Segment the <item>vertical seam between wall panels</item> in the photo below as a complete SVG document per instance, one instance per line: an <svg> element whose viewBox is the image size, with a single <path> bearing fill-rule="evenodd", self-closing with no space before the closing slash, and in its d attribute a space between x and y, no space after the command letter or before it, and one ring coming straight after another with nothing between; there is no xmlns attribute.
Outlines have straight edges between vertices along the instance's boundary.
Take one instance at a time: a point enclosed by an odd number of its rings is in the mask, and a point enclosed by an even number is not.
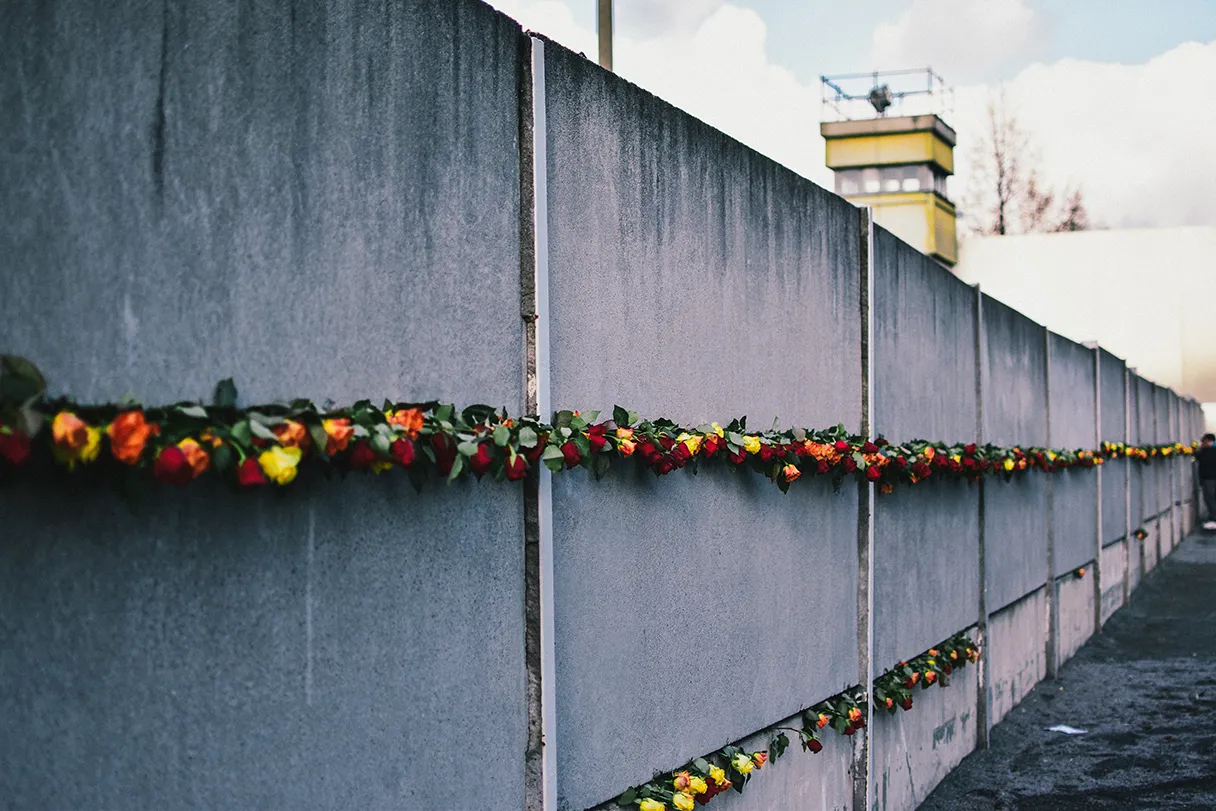
<svg viewBox="0 0 1216 811"><path fill-rule="evenodd" d="M991 684L989 627L985 537L985 509L986 485L982 478L978 484L977 510L978 532L978 641L983 651L979 664L977 698L977 748L987 749L989 745L991 708ZM983 294L979 284L975 284L974 317L975 383L976 411L976 444L983 446L986 441L984 402L984 379L985 357L983 337Z"/></svg>
<svg viewBox="0 0 1216 811"><path fill-rule="evenodd" d="M1102 555L1104 539L1103 526L1104 513L1103 508L1103 464L1096 467L1096 519L1094 573L1094 581L1093 588L1095 604L1094 615L1094 634L1100 633L1102 629L1102 619L1103 609L1102 604L1104 573L1102 562ZM1101 384L1101 350L1095 343L1094 348L1094 446L1096 450L1101 447L1102 437Z"/></svg>
<svg viewBox="0 0 1216 811"><path fill-rule="evenodd" d="M1047 674L1048 678L1055 678L1059 668L1059 621L1058 588L1055 574L1054 523L1054 487L1053 476L1046 478L1046 492L1047 574L1048 626L1046 658ZM1051 373L1051 331L1044 327L1044 375L1046 447L1051 447L1052 442Z"/></svg>
<svg viewBox="0 0 1216 811"><path fill-rule="evenodd" d="M548 468L540 464L525 482L525 650L528 714L528 737L525 755L525 811L553 811L557 805L556 758L555 670L552 517L552 479ZM525 410L545 418L551 410L549 340L547 175L547 139L543 41L524 36L527 53L520 53L521 263L521 312L525 325Z"/></svg>
<svg viewBox="0 0 1216 811"><path fill-rule="evenodd" d="M868 695L873 686L874 533L875 485L867 479L859 483L858 536L858 637L859 681ZM860 432L863 437L869 438L873 432L874 402L874 328L873 319L874 297L874 226L872 209L864 207L859 209L860 235L860 290L862 390ZM855 811L870 809L873 801L872 760L873 700L866 702L866 734L855 738L853 785L853 804Z"/></svg>

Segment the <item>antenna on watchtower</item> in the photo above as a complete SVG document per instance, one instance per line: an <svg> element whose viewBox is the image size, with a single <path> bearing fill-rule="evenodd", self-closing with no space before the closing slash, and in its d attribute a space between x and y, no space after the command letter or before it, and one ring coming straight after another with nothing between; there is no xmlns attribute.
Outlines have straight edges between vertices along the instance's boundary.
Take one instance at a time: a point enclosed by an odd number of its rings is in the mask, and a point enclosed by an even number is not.
<svg viewBox="0 0 1216 811"><path fill-rule="evenodd" d="M957 137L941 116L950 112L953 96L941 78L929 68L920 69L821 76L823 121L820 130L826 142L826 165L835 172L836 192L857 204L873 208L875 221L920 250L949 265L957 263L956 210L948 195L947 178L953 174L953 150Z"/></svg>

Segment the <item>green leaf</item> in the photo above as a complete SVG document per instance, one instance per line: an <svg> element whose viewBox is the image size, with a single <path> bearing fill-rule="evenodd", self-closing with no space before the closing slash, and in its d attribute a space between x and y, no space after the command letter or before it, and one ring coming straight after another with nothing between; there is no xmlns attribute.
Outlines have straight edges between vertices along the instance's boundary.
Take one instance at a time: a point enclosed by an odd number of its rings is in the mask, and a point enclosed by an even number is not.
<svg viewBox="0 0 1216 811"><path fill-rule="evenodd" d="M251 437L251 424L247 421L242 421L233 425L229 431L229 434L232 439L242 445L249 445Z"/></svg>
<svg viewBox="0 0 1216 811"><path fill-rule="evenodd" d="M320 453L324 454L327 449L329 438L327 433L322 425L318 424L308 425L308 430L314 444Z"/></svg>
<svg viewBox="0 0 1216 811"><path fill-rule="evenodd" d="M41 373L33 363L22 357L14 355L1 355L0 360L0 403L21 403L38 398L45 394L46 386L45 380Z"/></svg>
<svg viewBox="0 0 1216 811"><path fill-rule="evenodd" d="M464 468L464 457L458 455L455 459L452 469L447 478L449 482L454 481L462 472Z"/></svg>
<svg viewBox="0 0 1216 811"><path fill-rule="evenodd" d="M190 405L188 406L178 406L176 409L177 412L185 416L197 419L205 420L209 418L208 412L202 406L196 405Z"/></svg>
<svg viewBox="0 0 1216 811"><path fill-rule="evenodd" d="M248 425L249 429L253 435L259 438L277 442L278 438L275 434L259 421L251 419L247 422L242 424Z"/></svg>
<svg viewBox="0 0 1216 811"><path fill-rule="evenodd" d="M475 441L466 441L458 444L457 449L461 455L470 457L476 454L479 443Z"/></svg>
<svg viewBox="0 0 1216 811"><path fill-rule="evenodd" d="M538 440L538 436L535 430L528 426L524 426L519 429L518 435L519 439L519 445L524 448L534 448Z"/></svg>
<svg viewBox="0 0 1216 811"><path fill-rule="evenodd" d="M632 425L629 419L629 412L618 405L613 407L613 420L617 425L619 427L628 427Z"/></svg>
<svg viewBox="0 0 1216 811"><path fill-rule="evenodd" d="M611 455L604 453L600 453L593 456L593 470L596 480L600 479L607 473L611 466Z"/></svg>
<svg viewBox="0 0 1216 811"><path fill-rule="evenodd" d="M510 428L504 424L500 424L493 430L493 440L496 446L501 447L505 447L509 442L511 433Z"/></svg>
<svg viewBox="0 0 1216 811"><path fill-rule="evenodd" d="M704 774L708 774L710 770L710 763L704 758L697 758L692 763L693 768Z"/></svg>
<svg viewBox="0 0 1216 811"><path fill-rule="evenodd" d="M558 411L555 416L553 425L556 429L569 428L572 422L574 416L572 411L566 410Z"/></svg>
<svg viewBox="0 0 1216 811"><path fill-rule="evenodd" d="M631 788L619 796L616 801L619 806L629 806L635 804L637 797L637 789Z"/></svg>
<svg viewBox="0 0 1216 811"><path fill-rule="evenodd" d="M229 444L223 444L214 449L211 455L211 464L214 469L221 474L226 472L232 468L235 462L236 456L235 452Z"/></svg>
<svg viewBox="0 0 1216 811"><path fill-rule="evenodd" d="M217 383L213 393L213 405L222 408L232 408L236 406L237 398L237 389L232 378L226 378Z"/></svg>

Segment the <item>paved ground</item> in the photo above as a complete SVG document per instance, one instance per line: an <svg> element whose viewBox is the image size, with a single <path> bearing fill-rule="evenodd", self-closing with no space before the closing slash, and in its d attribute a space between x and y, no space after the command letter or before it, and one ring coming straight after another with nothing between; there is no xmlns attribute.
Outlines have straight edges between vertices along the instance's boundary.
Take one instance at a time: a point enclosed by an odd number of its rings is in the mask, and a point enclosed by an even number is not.
<svg viewBox="0 0 1216 811"><path fill-rule="evenodd" d="M1064 666L1057 681L1044 681L993 730L990 751L973 753L923 803L920 811L1083 811L1111 809L1210 811L1216 808L1216 533L1194 535L1147 577L1128 605L1111 618L1105 629ZM1088 734L1073 736L1044 731L1057 723L1088 730Z"/></svg>

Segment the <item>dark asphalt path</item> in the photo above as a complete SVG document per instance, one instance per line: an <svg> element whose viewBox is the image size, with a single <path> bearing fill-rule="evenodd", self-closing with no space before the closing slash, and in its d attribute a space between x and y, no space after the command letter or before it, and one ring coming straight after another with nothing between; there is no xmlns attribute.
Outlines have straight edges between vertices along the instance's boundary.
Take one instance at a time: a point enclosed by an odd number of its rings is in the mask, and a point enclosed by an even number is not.
<svg viewBox="0 0 1216 811"><path fill-rule="evenodd" d="M1090 811L1094 809L1124 809L1206 811L1216 810L1216 533L1198 533L1189 539L1145 579L1128 605L1113 616L1100 636L1094 638L1063 667L1058 679L1044 681L993 730L990 750L971 754L920 806L921 811ZM1059 723L1089 731L1073 737L1044 730Z"/></svg>

